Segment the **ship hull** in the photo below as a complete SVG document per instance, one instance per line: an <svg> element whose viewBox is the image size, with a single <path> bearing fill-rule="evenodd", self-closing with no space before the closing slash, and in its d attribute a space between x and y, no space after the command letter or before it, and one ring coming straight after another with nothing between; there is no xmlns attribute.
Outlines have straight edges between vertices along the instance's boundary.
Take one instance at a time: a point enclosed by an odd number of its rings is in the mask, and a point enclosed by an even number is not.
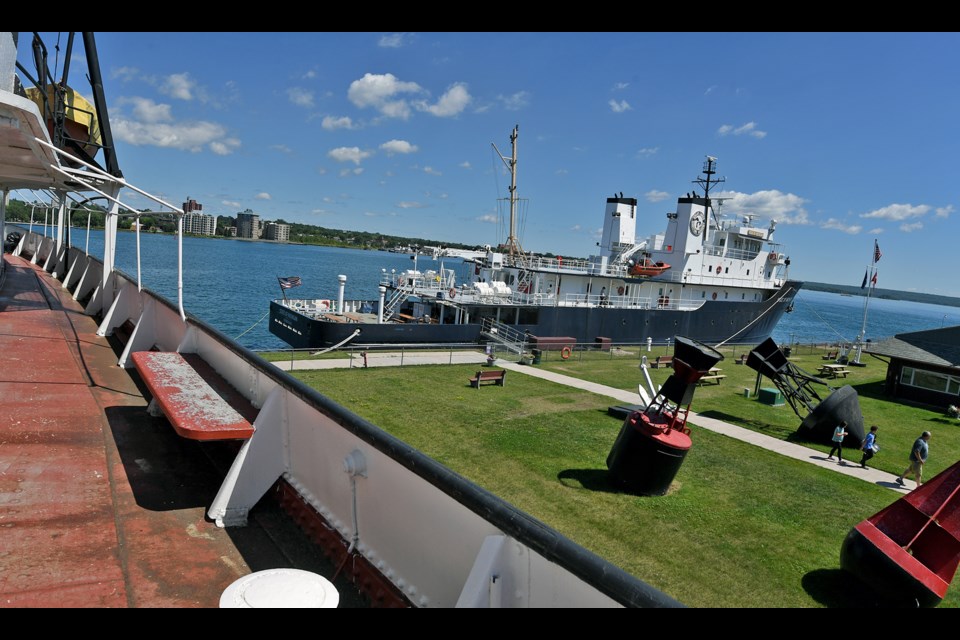
<svg viewBox="0 0 960 640"><path fill-rule="evenodd" d="M707 301L696 310L542 306L535 308L536 321L530 322L511 322L510 315L518 315L518 307L477 305L468 308L472 317L490 317L521 332L528 332L535 336L560 336L573 338L578 344L594 344L600 336L614 343L644 343L648 338L659 344L681 334L708 344L756 344L768 338L800 288L800 282L789 282L771 299L760 302ZM400 344L473 343L482 340L480 322L459 324L347 322L311 317L271 301L270 331L295 348L327 348L347 341L351 346ZM529 316L531 308L525 307L523 312ZM358 328L361 333L349 339Z"/></svg>

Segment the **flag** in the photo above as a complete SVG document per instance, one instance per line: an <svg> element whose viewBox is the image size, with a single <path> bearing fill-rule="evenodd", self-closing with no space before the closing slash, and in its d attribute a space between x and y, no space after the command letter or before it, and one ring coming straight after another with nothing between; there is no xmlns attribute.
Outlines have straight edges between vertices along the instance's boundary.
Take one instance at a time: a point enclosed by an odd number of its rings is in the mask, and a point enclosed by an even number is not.
<svg viewBox="0 0 960 640"><path fill-rule="evenodd" d="M873 259L874 263L878 262L882 256L882 254L879 248L878 243L875 239L875 246L874 255Z"/></svg>
<svg viewBox="0 0 960 640"><path fill-rule="evenodd" d="M875 271L871 279L872 286L875 287L877 283L877 272Z"/></svg>
<svg viewBox="0 0 960 640"><path fill-rule="evenodd" d="M865 271L865 274L861 285L861 289L863 289L866 287L868 280L868 271Z"/></svg>
<svg viewBox="0 0 960 640"><path fill-rule="evenodd" d="M301 278L298 275L293 277L286 277L284 278L278 277L279 284L282 289L288 289L299 286L302 284Z"/></svg>

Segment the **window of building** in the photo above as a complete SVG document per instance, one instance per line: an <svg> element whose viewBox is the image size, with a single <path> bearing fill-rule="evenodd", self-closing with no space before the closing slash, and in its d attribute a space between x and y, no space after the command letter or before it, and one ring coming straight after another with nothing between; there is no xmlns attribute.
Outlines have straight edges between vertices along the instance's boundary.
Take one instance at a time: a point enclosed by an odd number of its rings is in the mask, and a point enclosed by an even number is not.
<svg viewBox="0 0 960 640"><path fill-rule="evenodd" d="M958 377L946 374L909 367L903 367L901 374L901 383L905 385L955 395L960 395L960 377Z"/></svg>

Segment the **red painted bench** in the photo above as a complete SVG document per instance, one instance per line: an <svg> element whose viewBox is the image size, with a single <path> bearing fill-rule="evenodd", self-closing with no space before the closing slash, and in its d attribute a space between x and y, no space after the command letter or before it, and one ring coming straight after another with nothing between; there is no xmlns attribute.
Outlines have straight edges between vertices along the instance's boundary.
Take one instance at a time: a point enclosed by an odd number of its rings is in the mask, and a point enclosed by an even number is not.
<svg viewBox="0 0 960 640"><path fill-rule="evenodd" d="M469 380L471 386L475 388L479 388L480 384L484 382L490 382L500 386L504 386L506 370L480 370L474 377Z"/></svg>
<svg viewBox="0 0 960 640"><path fill-rule="evenodd" d="M177 433L183 437L196 440L249 439L255 431L250 421L255 418L256 410L197 354L184 354L173 352L144 351L132 353L134 365L153 396L151 407L158 407L167 418Z"/></svg>

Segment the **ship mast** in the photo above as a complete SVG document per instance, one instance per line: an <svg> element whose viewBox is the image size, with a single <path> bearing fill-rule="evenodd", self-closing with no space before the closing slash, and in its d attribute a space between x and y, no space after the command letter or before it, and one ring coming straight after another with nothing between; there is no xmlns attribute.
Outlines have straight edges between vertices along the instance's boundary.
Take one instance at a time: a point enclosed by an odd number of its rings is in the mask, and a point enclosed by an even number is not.
<svg viewBox="0 0 960 640"><path fill-rule="evenodd" d="M705 210L708 215L712 210L710 198L709 194L712 187L725 182L725 178L712 178L716 173L716 167L717 157L706 156L702 172L705 176L692 181L704 190ZM704 242L706 242L709 225L707 224L704 229ZM717 212L713 211L714 219L719 228L719 220Z"/></svg>
<svg viewBox="0 0 960 640"><path fill-rule="evenodd" d="M519 125L515 125L514 129L511 133L510 137L512 152L511 158L505 158L493 142L492 144L493 148L510 171L511 177L511 184L509 188L510 195L509 202L509 224L508 237L505 243L510 256L523 255L522 249L516 236L516 210L518 198L517 195L517 142Z"/></svg>

